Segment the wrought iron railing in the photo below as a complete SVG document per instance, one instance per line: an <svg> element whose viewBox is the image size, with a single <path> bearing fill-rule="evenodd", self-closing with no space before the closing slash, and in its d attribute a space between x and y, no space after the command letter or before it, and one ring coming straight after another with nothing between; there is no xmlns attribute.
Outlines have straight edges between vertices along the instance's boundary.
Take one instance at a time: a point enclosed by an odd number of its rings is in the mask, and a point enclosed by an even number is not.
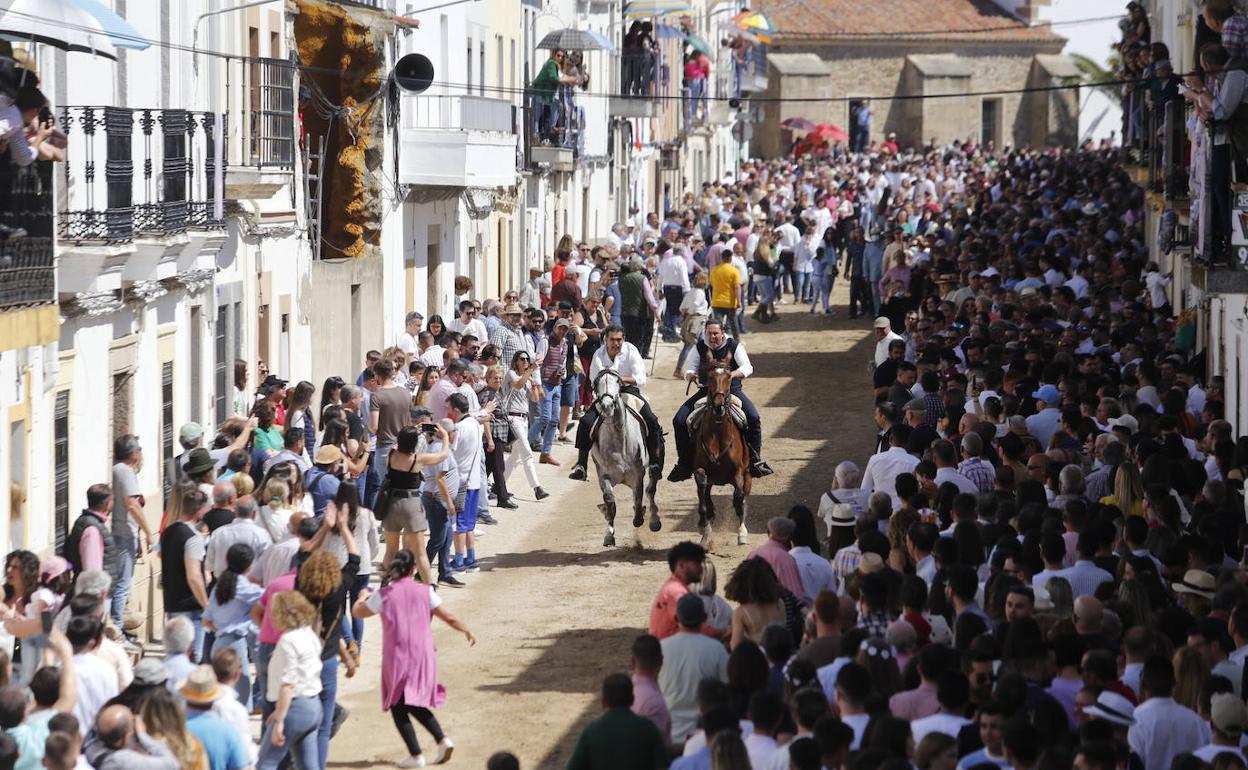
<svg viewBox="0 0 1248 770"><path fill-rule="evenodd" d="M193 228L223 227L225 221L214 217L217 188L215 134L216 114L190 111L83 106L62 108L60 121L69 141L65 163L59 164L65 191L59 225L61 239L77 242L125 243L138 236L167 236Z"/></svg>
<svg viewBox="0 0 1248 770"><path fill-rule="evenodd" d="M0 311L26 306L52 303L56 301L53 232L52 162L39 160L25 167L18 166L4 153L0 158Z"/></svg>

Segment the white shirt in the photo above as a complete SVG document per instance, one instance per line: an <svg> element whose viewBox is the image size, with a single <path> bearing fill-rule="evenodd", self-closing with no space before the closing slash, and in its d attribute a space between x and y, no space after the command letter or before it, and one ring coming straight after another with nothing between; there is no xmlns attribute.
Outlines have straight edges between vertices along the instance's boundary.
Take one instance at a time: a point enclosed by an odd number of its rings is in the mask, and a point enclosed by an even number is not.
<svg viewBox="0 0 1248 770"><path fill-rule="evenodd" d="M214 576L225 573L227 565L226 558L229 548L236 544L246 544L253 549L255 559L259 558L273 543L272 535L254 519L246 518L237 518L213 532L209 539L206 552L205 568ZM289 521L289 510L286 519ZM283 533L287 531L283 526Z"/></svg>
<svg viewBox="0 0 1248 770"><path fill-rule="evenodd" d="M474 417L466 416L456 424L456 432L452 448L452 454L458 467L462 488L468 490L481 489L482 473L481 454L483 450L483 426Z"/></svg>
<svg viewBox="0 0 1248 770"><path fill-rule="evenodd" d="M1193 751L1211 742L1210 726L1193 711L1179 704L1172 698L1151 698L1135 709L1134 716L1136 722L1128 730L1128 742L1131 749L1142 758L1146 770L1169 770L1174 757L1181 753Z"/></svg>
<svg viewBox="0 0 1248 770"><path fill-rule="evenodd" d="M855 714L845 715L841 718L844 723L852 729L854 734L850 749L855 750L861 748L861 744L867 727L870 721L870 715L865 713L860 714Z"/></svg>
<svg viewBox="0 0 1248 770"><path fill-rule="evenodd" d="M625 341L618 355L613 359L609 356L605 342L600 346L591 359L590 376L591 387L601 372L605 370L614 370L622 377L635 379L636 385L639 389L646 384L647 380L645 363L636 347L632 343Z"/></svg>
<svg viewBox="0 0 1248 770"><path fill-rule="evenodd" d="M752 767L761 768L777 750L778 745L773 737L752 732L746 735L744 741L747 752Z"/></svg>
<svg viewBox="0 0 1248 770"><path fill-rule="evenodd" d="M1222 753L1230 753L1235 755L1242 761L1246 761L1246 757L1240 748L1235 746L1219 745L1212 743L1192 752L1196 757L1207 763L1212 764L1215 758Z"/></svg>
<svg viewBox="0 0 1248 770"><path fill-rule="evenodd" d="M684 291L688 291L690 287L686 263L681 255L673 251L659 262L658 273L661 287L673 286L678 286Z"/></svg>
<svg viewBox="0 0 1248 770"><path fill-rule="evenodd" d="M799 573L804 591L807 597L812 600L823 590L837 592L837 582L835 574L828 560L819 555L814 554L809 547L801 546L793 546L789 552L797 563Z"/></svg>
<svg viewBox="0 0 1248 770"><path fill-rule="evenodd" d="M258 748L256 742L252 737L252 733L249 714L246 708L238 701L235 689L231 687L223 687L221 697L213 703L210 713L236 729L245 744L250 761L254 764L258 758Z"/></svg>
<svg viewBox="0 0 1248 770"><path fill-rule="evenodd" d="M937 571L934 560L934 557L929 554L918 561L915 566L916 575L924 580L930 587L936 575Z"/></svg>
<svg viewBox="0 0 1248 770"><path fill-rule="evenodd" d="M0 96L0 142L6 143L13 161L20 166L27 166L37 159L38 152L29 146L25 133L25 124L21 111L17 109L10 97L6 96Z"/></svg>
<svg viewBox="0 0 1248 770"><path fill-rule="evenodd" d="M295 511L288 507L272 507L268 505L262 505L259 510L259 523L261 527L269 536L272 542L277 543L293 536L289 529L289 521Z"/></svg>
<svg viewBox="0 0 1248 770"><path fill-rule="evenodd" d="M672 743L680 743L695 729L698 717L697 694L698 685L704 678L712 678L727 682L728 653L722 643L701 634L682 631L662 640L663 664L659 674L659 685L663 696L668 705L672 721Z"/></svg>
<svg viewBox="0 0 1248 770"><path fill-rule="evenodd" d="M911 732L917 744L923 737L932 732L942 733L956 739L961 728L970 723L970 720L960 716L942 713L938 713L911 722Z"/></svg>
<svg viewBox="0 0 1248 770"><path fill-rule="evenodd" d="M679 309L691 316L704 316L709 314L710 310L709 303L705 291L699 289L687 291L683 298Z"/></svg>
<svg viewBox="0 0 1248 770"><path fill-rule="evenodd" d="M901 447L891 447L887 450L871 456L864 471L860 489L868 492L877 491L887 492L893 499L895 506L899 501L895 487L895 482L898 475L904 472L912 472L919 462L918 458L908 453Z"/></svg>
<svg viewBox="0 0 1248 770"><path fill-rule="evenodd" d="M415 336L405 331L399 337L395 345L410 358L416 354L418 350L418 344Z"/></svg>
<svg viewBox="0 0 1248 770"><path fill-rule="evenodd" d="M442 368L444 363L443 359L445 350L442 346L435 344L427 349L424 353L420 355L419 360L428 367Z"/></svg>
<svg viewBox="0 0 1248 770"><path fill-rule="evenodd" d="M890 330L884 337L877 341L875 352L875 364L878 366L888 359L888 348L890 343L894 340L905 340L901 336L897 334L890 329Z"/></svg>
<svg viewBox="0 0 1248 770"><path fill-rule="evenodd" d="M748 270L744 259L734 253L731 259L732 266L738 271L739 279L739 286L744 287L748 284L749 278Z"/></svg>
<svg viewBox="0 0 1248 770"><path fill-rule="evenodd" d="M85 736L94 725L96 717L104 704L118 694L117 674L113 667L99 656L88 653L74 655L74 672L76 677L77 697L72 713L78 720L81 734Z"/></svg>
<svg viewBox="0 0 1248 770"><path fill-rule="evenodd" d="M1113 577L1109 572L1096 566L1091 560L1077 560L1074 565L1060 571L1056 575L1067 580L1070 584L1074 598L1093 595L1101 583L1113 581Z"/></svg>
<svg viewBox="0 0 1248 770"><path fill-rule="evenodd" d="M283 685L294 685L294 697L317 697L321 690L321 658L322 642L310 626L283 631L270 660L267 684L267 699L277 703Z"/></svg>
<svg viewBox="0 0 1248 770"><path fill-rule="evenodd" d="M751 363L743 342L738 342L732 359L736 369L740 370L745 378L751 376L753 371ZM685 368L685 372L697 373L701 366L700 354L696 346L690 352Z"/></svg>
<svg viewBox="0 0 1248 770"><path fill-rule="evenodd" d="M775 228L774 232L779 236L778 245L779 250L795 250L801 240L801 235L795 225L789 222L785 223Z"/></svg>
<svg viewBox="0 0 1248 770"><path fill-rule="evenodd" d="M488 334L484 322L475 317L471 318L467 323L463 322L457 317L448 322L447 326L451 331L459 333L462 335L473 335L484 344L488 339Z"/></svg>
<svg viewBox="0 0 1248 770"><path fill-rule="evenodd" d="M947 482L955 484L958 488L959 492L977 495L979 490L976 484L953 468L938 468L934 479L934 483L938 488L942 485Z"/></svg>

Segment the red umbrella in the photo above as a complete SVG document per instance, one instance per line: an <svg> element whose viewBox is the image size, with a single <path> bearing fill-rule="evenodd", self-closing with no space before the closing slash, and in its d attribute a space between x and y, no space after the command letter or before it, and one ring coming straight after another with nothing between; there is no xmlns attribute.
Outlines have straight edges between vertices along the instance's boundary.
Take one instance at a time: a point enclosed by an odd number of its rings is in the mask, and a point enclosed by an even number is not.
<svg viewBox="0 0 1248 770"><path fill-rule="evenodd" d="M822 139L831 142L847 142L849 138L847 133L838 126L831 124L819 124L815 130L815 135Z"/></svg>
<svg viewBox="0 0 1248 770"><path fill-rule="evenodd" d="M814 122L804 118L798 117L786 119L780 123L782 127L792 130L797 130L809 132L816 130L817 126Z"/></svg>

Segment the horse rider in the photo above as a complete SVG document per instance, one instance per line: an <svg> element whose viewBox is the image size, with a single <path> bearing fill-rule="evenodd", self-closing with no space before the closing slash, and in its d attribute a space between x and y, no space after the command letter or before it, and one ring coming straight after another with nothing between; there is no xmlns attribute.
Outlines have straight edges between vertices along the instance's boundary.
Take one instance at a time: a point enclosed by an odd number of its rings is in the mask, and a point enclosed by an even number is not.
<svg viewBox="0 0 1248 770"><path fill-rule="evenodd" d="M731 393L739 399L746 417L744 438L750 450L751 476L758 477L769 475L775 471L761 458L761 418L756 408L744 393L742 382L751 375L753 370L744 343L727 335L720 320L713 318L706 322L703 334L689 357L684 374L686 380L697 380L700 389L680 407L673 419L678 457L677 462L668 477L670 482L678 482L691 478L693 448L687 422L697 400L707 397L707 375L716 364L726 364L731 370Z"/></svg>
<svg viewBox="0 0 1248 770"><path fill-rule="evenodd" d="M646 427L647 448L651 466L662 472L664 452L664 438L661 425L640 389L646 382L645 363L639 351L632 343L625 341L624 326L613 324L605 328L601 336L603 342L592 358L589 375L591 387L597 383L599 375L606 370L616 371L620 378L620 392L632 394L642 401L640 413ZM578 425L575 443L578 453L578 459L570 474L572 480L586 480L588 456L594 440L594 427L600 415L592 404L584 413Z"/></svg>

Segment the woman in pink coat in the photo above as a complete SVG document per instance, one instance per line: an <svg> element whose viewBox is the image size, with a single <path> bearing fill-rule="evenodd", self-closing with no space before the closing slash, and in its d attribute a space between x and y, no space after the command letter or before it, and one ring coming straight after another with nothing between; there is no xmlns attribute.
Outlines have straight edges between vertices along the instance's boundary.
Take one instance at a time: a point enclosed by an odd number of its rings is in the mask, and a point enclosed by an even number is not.
<svg viewBox="0 0 1248 770"><path fill-rule="evenodd" d="M446 693L437 676L436 652L431 631L432 616L436 616L466 637L470 644L475 644L475 636L457 617L441 606L441 599L428 584L413 580L417 559L409 549L402 549L394 557L378 592L366 591L354 605L353 614L358 619L380 614L383 625L383 648L381 683L383 710L388 710L411 756L397 765L404 768L425 767L426 763L410 720L412 716L430 732L437 744L437 754L430 764L440 764L450 758L454 744L445 735L432 711L444 703Z"/></svg>

